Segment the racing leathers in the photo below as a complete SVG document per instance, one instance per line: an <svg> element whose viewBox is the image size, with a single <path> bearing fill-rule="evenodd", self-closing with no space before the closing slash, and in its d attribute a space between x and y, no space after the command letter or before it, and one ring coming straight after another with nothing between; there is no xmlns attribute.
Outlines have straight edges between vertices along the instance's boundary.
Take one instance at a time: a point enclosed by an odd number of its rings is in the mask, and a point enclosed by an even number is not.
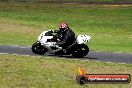
<svg viewBox="0 0 132 88"><path fill-rule="evenodd" d="M58 45L64 49L68 47L69 45L73 44L76 39L75 37L75 33L70 29L67 30L63 32L59 30L58 32L57 30L58 38L59 36L59 41L55 43L57 44L55 45Z"/></svg>

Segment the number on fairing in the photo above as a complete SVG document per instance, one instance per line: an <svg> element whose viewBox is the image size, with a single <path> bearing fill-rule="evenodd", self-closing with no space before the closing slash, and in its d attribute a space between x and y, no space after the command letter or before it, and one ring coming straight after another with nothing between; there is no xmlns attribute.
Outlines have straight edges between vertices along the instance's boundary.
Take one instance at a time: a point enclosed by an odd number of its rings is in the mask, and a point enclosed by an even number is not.
<svg viewBox="0 0 132 88"><path fill-rule="evenodd" d="M86 35L83 35L82 38L83 42L87 42L88 40Z"/></svg>
<svg viewBox="0 0 132 88"><path fill-rule="evenodd" d="M91 37L87 35L79 35L77 38L77 43L80 44L85 43L89 41Z"/></svg>

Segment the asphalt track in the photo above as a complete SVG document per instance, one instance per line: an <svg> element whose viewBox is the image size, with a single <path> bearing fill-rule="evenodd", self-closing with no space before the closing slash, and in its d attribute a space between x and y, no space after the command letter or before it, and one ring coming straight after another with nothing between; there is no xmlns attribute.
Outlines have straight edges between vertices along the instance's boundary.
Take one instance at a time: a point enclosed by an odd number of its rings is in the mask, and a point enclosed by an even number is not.
<svg viewBox="0 0 132 88"><path fill-rule="evenodd" d="M115 63L130 64L132 64L132 54L120 53L104 52L102 52L90 51L88 55L86 57L82 58L74 58L70 56L61 56L49 55L45 54L47 55L41 55L43 56L56 57L60 58L58 57L64 57L66 59L79 59L93 61L97 61L98 63L98 61L110 63L112 62ZM6 46L0 45L0 54L11 54L18 55L33 56L40 56L38 55L34 55L36 54L32 53L31 48L30 46L26 47L27 46Z"/></svg>

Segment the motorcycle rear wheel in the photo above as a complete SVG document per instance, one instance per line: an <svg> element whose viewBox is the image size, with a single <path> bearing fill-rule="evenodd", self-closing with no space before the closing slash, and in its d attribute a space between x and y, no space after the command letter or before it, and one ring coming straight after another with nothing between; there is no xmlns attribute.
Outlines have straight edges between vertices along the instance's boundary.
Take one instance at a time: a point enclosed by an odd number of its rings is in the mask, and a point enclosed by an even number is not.
<svg viewBox="0 0 132 88"><path fill-rule="evenodd" d="M88 46L84 44L77 44L79 45L75 45L72 51L72 56L78 58L80 58L86 56L88 54L89 50Z"/></svg>

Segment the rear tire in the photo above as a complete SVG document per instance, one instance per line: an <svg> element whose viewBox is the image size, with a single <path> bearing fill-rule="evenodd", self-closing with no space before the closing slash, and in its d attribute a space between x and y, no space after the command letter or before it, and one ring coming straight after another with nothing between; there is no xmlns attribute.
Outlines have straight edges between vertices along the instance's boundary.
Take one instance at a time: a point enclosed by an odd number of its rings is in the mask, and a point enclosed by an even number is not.
<svg viewBox="0 0 132 88"><path fill-rule="evenodd" d="M36 54L40 54L40 55L44 54L48 51L44 46L43 47L40 43L36 42L32 45L32 52Z"/></svg>
<svg viewBox="0 0 132 88"><path fill-rule="evenodd" d="M77 44L79 45L75 45L73 48L72 55L74 57L80 58L86 56L88 54L89 50L88 46L84 44Z"/></svg>

